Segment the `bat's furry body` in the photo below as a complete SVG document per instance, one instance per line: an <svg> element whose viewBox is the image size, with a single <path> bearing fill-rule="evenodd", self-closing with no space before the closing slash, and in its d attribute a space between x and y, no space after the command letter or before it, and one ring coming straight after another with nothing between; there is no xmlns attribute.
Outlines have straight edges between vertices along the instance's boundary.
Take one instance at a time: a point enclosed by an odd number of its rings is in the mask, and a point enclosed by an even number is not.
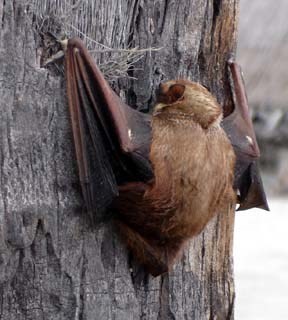
<svg viewBox="0 0 288 320"><path fill-rule="evenodd" d="M183 244L190 238L200 233L212 217L228 206L233 204L235 200L235 194L233 188L233 176L235 157L232 146L220 124L222 116L221 108L209 92L200 85L186 81L170 81L163 86L162 100L165 100L165 92L169 96L169 88L175 84L183 85L184 91L183 95L172 104L159 103L156 107L152 121L152 141L150 153L150 159L153 167L154 177L150 184L142 184L132 183L120 188L120 195L116 201L117 211L117 222L123 238L139 261L153 275L168 271Z"/></svg>
<svg viewBox="0 0 288 320"><path fill-rule="evenodd" d="M221 121L222 111L213 96L201 85L182 80L170 81L160 86L157 103L152 118L127 106L110 88L80 39L75 38L68 41L65 55L67 87L67 92L77 161L82 190L87 209L94 219L103 220L109 206L115 209L115 222L122 237L139 261L153 276L167 271L172 264L186 240L200 232L214 215L235 202L235 195L232 187L234 179L234 188L239 194L240 208L245 209L253 207L268 208L256 161L259 153L242 86L235 86L236 95L234 111ZM232 65L232 76L239 84L239 71ZM235 154L236 162L234 170Z"/></svg>

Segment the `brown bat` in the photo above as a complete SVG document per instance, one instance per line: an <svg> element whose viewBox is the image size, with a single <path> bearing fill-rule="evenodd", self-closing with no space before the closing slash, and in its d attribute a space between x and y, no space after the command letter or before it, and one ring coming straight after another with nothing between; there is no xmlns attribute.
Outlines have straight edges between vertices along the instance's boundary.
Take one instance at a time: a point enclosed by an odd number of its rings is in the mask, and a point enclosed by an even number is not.
<svg viewBox="0 0 288 320"><path fill-rule="evenodd" d="M235 156L232 146L220 124L222 117L222 110L212 95L201 85L185 80L167 81L161 85L158 101L154 109L152 120L152 140L149 158L151 162L155 178L149 183L129 183L120 188L120 193L114 204L118 214L115 218L116 223L124 240L137 259L151 274L155 276L168 271L187 240L201 232L211 218L217 213L235 202L235 194L233 188L233 175Z"/></svg>
<svg viewBox="0 0 288 320"><path fill-rule="evenodd" d="M265 195L255 161L259 154L252 123L247 112L247 105L241 101L243 89L235 86L236 104L233 112L222 121L223 129L220 125L222 117L222 110L212 95L201 85L185 80L168 81L160 86L157 101L152 118L127 106L111 89L94 63L83 43L79 39L75 38L68 41L65 53L67 89L67 93L80 180L84 198L88 211L94 219L103 220L107 208L116 209L114 220L123 239L141 264L155 276L167 271L188 239L202 231L209 220L226 206L234 202L233 180L234 160L236 153L234 188L239 194L240 209L255 207L267 208ZM237 81L232 63L231 68L232 78Z"/></svg>

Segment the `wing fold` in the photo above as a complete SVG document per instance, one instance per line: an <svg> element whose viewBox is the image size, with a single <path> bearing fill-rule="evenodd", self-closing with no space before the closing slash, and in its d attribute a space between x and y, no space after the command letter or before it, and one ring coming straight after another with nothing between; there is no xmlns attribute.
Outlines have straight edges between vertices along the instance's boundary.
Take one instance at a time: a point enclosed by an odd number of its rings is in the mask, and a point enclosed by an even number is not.
<svg viewBox="0 0 288 320"><path fill-rule="evenodd" d="M148 158L151 132L150 123L150 117L127 106L112 90L95 64L92 58L80 39L72 38L68 42L65 54L67 93L70 114L78 169L83 196L89 213L95 218L101 220L107 208L118 194L118 185L125 181L141 179L145 181L152 177L152 172Z"/></svg>

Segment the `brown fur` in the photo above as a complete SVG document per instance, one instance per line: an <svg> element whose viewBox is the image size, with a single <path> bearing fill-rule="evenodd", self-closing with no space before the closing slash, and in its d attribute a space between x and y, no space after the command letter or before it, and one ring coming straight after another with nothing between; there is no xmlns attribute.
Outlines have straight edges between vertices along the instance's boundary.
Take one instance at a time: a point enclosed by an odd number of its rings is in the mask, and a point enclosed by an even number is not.
<svg viewBox="0 0 288 320"><path fill-rule="evenodd" d="M169 270L187 240L200 233L214 215L235 200L235 195L232 188L235 157L232 147L224 131L220 126L222 112L214 97L201 85L184 80L168 81L160 87L158 102L155 107L152 123L152 141L150 153L150 158L154 171L154 180L147 184L135 182L120 187L120 195L114 205L117 209L118 215L115 221L121 235L128 247L139 261L149 272L155 276Z"/></svg>

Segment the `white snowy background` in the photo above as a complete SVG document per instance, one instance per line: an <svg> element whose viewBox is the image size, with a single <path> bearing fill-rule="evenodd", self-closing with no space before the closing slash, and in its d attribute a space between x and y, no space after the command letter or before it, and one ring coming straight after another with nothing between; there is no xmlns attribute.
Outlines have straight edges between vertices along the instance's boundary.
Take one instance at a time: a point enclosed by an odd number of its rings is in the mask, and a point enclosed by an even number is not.
<svg viewBox="0 0 288 320"><path fill-rule="evenodd" d="M270 212L256 209L236 213L234 245L234 264L236 287L236 297L235 320L288 320L288 196L287 199L269 199Z"/></svg>

